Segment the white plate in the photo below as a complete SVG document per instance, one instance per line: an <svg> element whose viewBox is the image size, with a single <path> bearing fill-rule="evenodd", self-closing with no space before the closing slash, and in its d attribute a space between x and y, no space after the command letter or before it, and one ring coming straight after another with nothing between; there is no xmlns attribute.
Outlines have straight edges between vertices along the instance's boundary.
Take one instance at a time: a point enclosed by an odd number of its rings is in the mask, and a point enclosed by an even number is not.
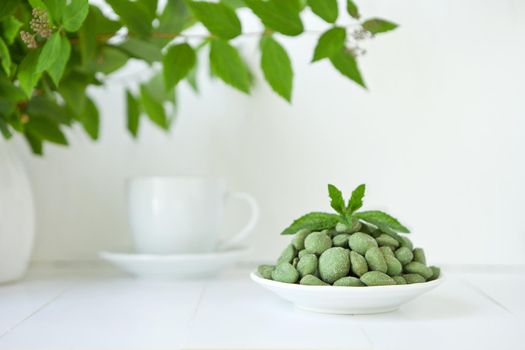
<svg viewBox="0 0 525 350"><path fill-rule="evenodd" d="M226 250L211 253L191 254L158 255L118 252L100 252L99 254L102 259L110 262L125 271L133 275L143 278L159 278L166 279L195 278L212 276L224 269L233 265L249 252L248 248L244 247L233 247Z"/></svg>
<svg viewBox="0 0 525 350"><path fill-rule="evenodd" d="M442 276L436 280L423 283L402 285L386 286L362 287L324 286L312 286L284 283L262 278L258 273L254 271L250 275L252 280L275 293L280 297L291 302L298 308L315 312L335 314L370 314L388 312L396 310L403 304L410 301L423 294L437 287L443 280Z"/></svg>

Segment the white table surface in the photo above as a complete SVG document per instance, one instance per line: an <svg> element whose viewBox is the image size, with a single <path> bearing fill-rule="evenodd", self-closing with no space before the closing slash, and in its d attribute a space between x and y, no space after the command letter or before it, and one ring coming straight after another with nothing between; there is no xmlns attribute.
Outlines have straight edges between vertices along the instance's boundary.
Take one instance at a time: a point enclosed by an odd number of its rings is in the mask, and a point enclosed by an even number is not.
<svg viewBox="0 0 525 350"><path fill-rule="evenodd" d="M250 281L248 275L250 268L239 267L224 273L219 278L203 281L166 281L134 279L103 265L67 265L35 266L22 282L0 286L0 349L324 349L492 349L525 349L525 269L521 267L497 268L484 267L468 268L452 267L445 269L446 281L440 287L404 306L398 311L386 314L361 316L325 315L301 311Z"/></svg>

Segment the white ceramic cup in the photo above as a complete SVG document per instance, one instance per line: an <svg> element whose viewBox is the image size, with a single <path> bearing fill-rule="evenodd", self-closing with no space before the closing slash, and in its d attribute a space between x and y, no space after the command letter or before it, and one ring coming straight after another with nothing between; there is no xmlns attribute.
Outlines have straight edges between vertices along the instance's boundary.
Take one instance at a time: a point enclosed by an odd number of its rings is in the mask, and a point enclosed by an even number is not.
<svg viewBox="0 0 525 350"><path fill-rule="evenodd" d="M227 248L235 245L251 233L258 219L259 211L256 201L248 193L232 192L227 192L225 182L219 179L192 177L144 177L128 180L128 208L129 222L135 245L136 251L143 254L163 254L204 253ZM237 234L226 240L218 241L218 231L222 222L225 202L228 199L238 199L246 201L251 210L251 216L246 225Z"/></svg>

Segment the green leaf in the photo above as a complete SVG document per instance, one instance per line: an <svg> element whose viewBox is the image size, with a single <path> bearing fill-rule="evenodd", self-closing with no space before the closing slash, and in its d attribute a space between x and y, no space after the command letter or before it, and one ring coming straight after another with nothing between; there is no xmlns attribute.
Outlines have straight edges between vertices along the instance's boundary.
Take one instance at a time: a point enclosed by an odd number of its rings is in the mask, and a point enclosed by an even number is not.
<svg viewBox="0 0 525 350"><path fill-rule="evenodd" d="M65 10L66 4L66 0L46 0L45 2L47 9L48 9L52 19L54 20L55 24L59 24L62 23L62 18Z"/></svg>
<svg viewBox="0 0 525 350"><path fill-rule="evenodd" d="M107 75L121 68L128 62L129 56L124 53L120 50L110 46L105 46L97 56L96 59L91 62L91 68L96 71L99 71Z"/></svg>
<svg viewBox="0 0 525 350"><path fill-rule="evenodd" d="M29 0L29 4L30 4L32 8L38 8L47 10L47 6L44 4L43 0Z"/></svg>
<svg viewBox="0 0 525 350"><path fill-rule="evenodd" d="M27 99L22 89L13 84L10 80L3 78L0 73L0 98L8 99L10 103L15 103Z"/></svg>
<svg viewBox="0 0 525 350"><path fill-rule="evenodd" d="M300 6L296 0L271 0L267 1L259 0L245 0L245 2L250 9L254 12L256 16L260 18L264 25L276 31L289 36L296 36L302 33L304 30L303 24L299 15L300 11Z"/></svg>
<svg viewBox="0 0 525 350"><path fill-rule="evenodd" d="M365 193L366 185L364 184L360 184L352 193L351 198L350 198L346 209L350 214L361 208L363 204L363 200Z"/></svg>
<svg viewBox="0 0 525 350"><path fill-rule="evenodd" d="M162 54L160 48L153 44L143 40L136 38L130 37L125 41L118 46L120 48L126 52L132 57L135 57L143 60L149 63L157 62L162 60Z"/></svg>
<svg viewBox="0 0 525 350"><path fill-rule="evenodd" d="M9 16L9 17L5 19L2 23L3 33L4 37L9 45L13 43L18 34L20 29L23 25L24 24L13 16Z"/></svg>
<svg viewBox="0 0 525 350"><path fill-rule="evenodd" d="M27 114L31 117L40 118L46 118L52 121L57 124L62 124L71 125L71 118L70 114L64 107L59 105L53 100L49 98L44 95L37 95L32 98L28 103L26 109Z"/></svg>
<svg viewBox="0 0 525 350"><path fill-rule="evenodd" d="M51 66L46 69L56 86L58 86L64 72L67 62L69 59L71 51L71 46L69 40L65 37L60 37L60 46L58 56Z"/></svg>
<svg viewBox="0 0 525 350"><path fill-rule="evenodd" d="M308 4L314 13L323 19L327 22L331 23L335 23L338 17L338 7L337 0L308 0Z"/></svg>
<svg viewBox="0 0 525 350"><path fill-rule="evenodd" d="M60 94L66 103L66 104L77 116L82 114L84 109L86 105L86 84L75 74L70 74L66 78L62 79L58 88Z"/></svg>
<svg viewBox="0 0 525 350"><path fill-rule="evenodd" d="M330 206L337 212L343 215L345 214L345 204L342 193L338 188L331 184L329 184L328 187L329 196L331 200Z"/></svg>
<svg viewBox="0 0 525 350"><path fill-rule="evenodd" d="M347 6L347 13L352 17L359 20L360 16L359 10L357 6L354 2L353 0L347 0L346 4Z"/></svg>
<svg viewBox="0 0 525 350"><path fill-rule="evenodd" d="M83 127L86 132L93 140L97 140L99 135L100 122L99 113L97 108L94 102L88 97L86 100L85 107L82 112L79 116L79 119Z"/></svg>
<svg viewBox="0 0 525 350"><path fill-rule="evenodd" d="M9 76L11 72L11 58L9 50L2 38L0 38L0 59L2 67L6 74Z"/></svg>
<svg viewBox="0 0 525 350"><path fill-rule="evenodd" d="M18 0L1 0L0 3L0 20L10 15L15 9L19 4L21 2Z"/></svg>
<svg viewBox="0 0 525 350"><path fill-rule="evenodd" d="M363 28L373 34L375 34L387 32L393 30L398 27L398 25L390 21L378 18L373 18L367 20L362 24Z"/></svg>
<svg viewBox="0 0 525 350"><path fill-rule="evenodd" d="M20 86L25 93L27 97L31 97L34 88L40 79L41 73L37 73L36 70L37 65L40 51L32 50L26 55L19 66L17 75Z"/></svg>
<svg viewBox="0 0 525 350"><path fill-rule="evenodd" d="M139 2L133 2L126 0L106 0L120 18L122 22L126 24L130 31L138 34L142 36L148 36L151 31L152 27L151 17L147 10L147 8Z"/></svg>
<svg viewBox="0 0 525 350"><path fill-rule="evenodd" d="M249 71L236 48L230 45L227 41L220 39L215 39L211 41L210 58L210 62L211 68L215 75L221 79L226 83L245 93L249 93L250 91L251 79Z"/></svg>
<svg viewBox="0 0 525 350"><path fill-rule="evenodd" d="M343 48L340 52L329 58L332 64L339 72L366 89L366 85L364 82L358 67L357 62L355 58L352 53L348 52Z"/></svg>
<svg viewBox="0 0 525 350"><path fill-rule="evenodd" d="M328 30L321 35L315 48L313 57L312 62L316 61L333 56L339 52L344 48L346 37L346 29L339 27L335 27Z"/></svg>
<svg viewBox="0 0 525 350"><path fill-rule="evenodd" d="M134 138L138 137L138 132L140 117L140 109L137 101L130 91L126 90L127 117L127 128Z"/></svg>
<svg viewBox="0 0 525 350"><path fill-rule="evenodd" d="M2 117L2 115L0 115L0 132L3 136L6 139L10 139L12 136L12 134L9 128L9 127Z"/></svg>
<svg viewBox="0 0 525 350"><path fill-rule="evenodd" d="M71 0L71 3L65 8L63 18L63 25L65 30L70 32L74 32L79 29L86 18L89 9L88 0Z"/></svg>
<svg viewBox="0 0 525 350"><path fill-rule="evenodd" d="M285 235L294 234L298 231L302 229L307 229L313 231L319 231L332 228L339 222L340 216L336 214L332 214L319 212L312 212L302 216L294 221L291 225L281 232L281 235Z"/></svg>
<svg viewBox="0 0 525 350"><path fill-rule="evenodd" d="M156 100L149 92L145 85L141 85L140 90L141 100L144 110L148 116L150 120L156 124L160 127L165 130L169 130L169 123L163 105Z"/></svg>
<svg viewBox="0 0 525 350"><path fill-rule="evenodd" d="M61 48L61 38L59 32L55 32L46 42L42 49L42 50L39 56L36 71L37 73L41 73L51 67L58 58Z"/></svg>
<svg viewBox="0 0 525 350"><path fill-rule="evenodd" d="M167 90L174 88L173 87L186 76L195 64L196 60L196 54L192 47L186 43L185 43L172 46L168 49L163 59L163 67L164 79Z"/></svg>
<svg viewBox="0 0 525 350"><path fill-rule="evenodd" d="M242 0L220 0L220 2L225 4L233 9L237 9L239 8L246 7L246 5L244 1Z"/></svg>
<svg viewBox="0 0 525 350"><path fill-rule="evenodd" d="M122 26L120 22L107 18L98 7L91 5L90 4L88 18L92 17L94 22L92 27L88 28L96 35L108 35L108 37L117 32Z"/></svg>
<svg viewBox="0 0 525 350"><path fill-rule="evenodd" d="M266 80L270 85L274 91L285 99L290 102L291 98L293 82L293 75L294 75L290 59L286 51L274 38L268 36L261 39L261 49L262 53L261 58L261 66Z"/></svg>
<svg viewBox="0 0 525 350"><path fill-rule="evenodd" d="M29 130L26 130L24 134L25 137L33 153L37 155L42 155L43 153L43 147L41 139L35 135Z"/></svg>
<svg viewBox="0 0 525 350"><path fill-rule="evenodd" d="M152 18L155 18L157 14L158 1L156 0L140 0L143 2L144 6L147 10L149 14Z"/></svg>
<svg viewBox="0 0 525 350"><path fill-rule="evenodd" d="M406 233L410 233L409 229L403 225L396 219L388 214L381 211L363 211L363 212L354 213L354 217L369 223L376 226L381 230L385 229L387 230L389 229L397 232Z"/></svg>
<svg viewBox="0 0 525 350"><path fill-rule="evenodd" d="M193 24L195 20L192 15L187 4L184 0L168 0L166 5L159 18L159 25L157 30L160 32L167 32L176 33L180 32L188 27Z"/></svg>
<svg viewBox="0 0 525 350"><path fill-rule="evenodd" d="M65 136L58 126L52 122L48 119L44 118L30 118L29 122L26 124L26 128L34 135L41 139L49 141L57 144L66 145L68 144L67 140Z"/></svg>
<svg viewBox="0 0 525 350"><path fill-rule="evenodd" d="M231 8L221 3L215 3L198 1L200 2L190 2L190 7L195 16L208 30L211 33L225 39L231 39L241 34L242 29L241 24L234 10Z"/></svg>

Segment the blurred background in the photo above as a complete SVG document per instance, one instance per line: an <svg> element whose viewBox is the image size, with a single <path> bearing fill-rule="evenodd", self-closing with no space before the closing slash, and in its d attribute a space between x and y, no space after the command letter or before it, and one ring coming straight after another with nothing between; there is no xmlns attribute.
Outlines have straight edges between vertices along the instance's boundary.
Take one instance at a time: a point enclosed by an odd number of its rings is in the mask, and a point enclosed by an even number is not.
<svg viewBox="0 0 525 350"><path fill-rule="evenodd" d="M207 66L201 65L199 73L200 95L195 95L185 82L179 90L180 106L175 124L169 135L147 122L142 123L138 141L132 139L125 129L124 87L135 85L151 74L147 68L133 61L103 87L89 91L101 110L101 140L93 144L80 129L71 131L69 148L47 145L45 157L34 157L23 140L16 140L16 146L27 167L35 196L37 233L33 261L93 260L99 250L131 247L126 210L125 179L141 175L206 175L226 178L230 189L251 192L261 204L261 219L251 239L245 242L254 249L250 260L273 260L289 238L280 236L280 231L305 212L330 209L326 185L333 182L348 194L358 184L367 183L366 208L385 209L412 229L413 242L427 248L428 259L436 263L491 264L525 264L525 229L524 201L525 195L525 98L522 84L525 79L525 2L518 0L442 0L372 0L359 2L362 14L388 18L400 24L400 28L369 43L366 54L359 62L370 90L364 91L336 72L327 62L308 63L319 34L306 34L297 39L280 38L289 51L295 70L293 102L290 106L271 91L261 78L249 98L210 78ZM247 221L247 208L231 205L223 231L226 236ZM256 38L237 39L248 62L260 75ZM304 18L307 29L320 32L328 26L312 15ZM246 10L242 19L245 29L257 28L257 19Z"/></svg>

